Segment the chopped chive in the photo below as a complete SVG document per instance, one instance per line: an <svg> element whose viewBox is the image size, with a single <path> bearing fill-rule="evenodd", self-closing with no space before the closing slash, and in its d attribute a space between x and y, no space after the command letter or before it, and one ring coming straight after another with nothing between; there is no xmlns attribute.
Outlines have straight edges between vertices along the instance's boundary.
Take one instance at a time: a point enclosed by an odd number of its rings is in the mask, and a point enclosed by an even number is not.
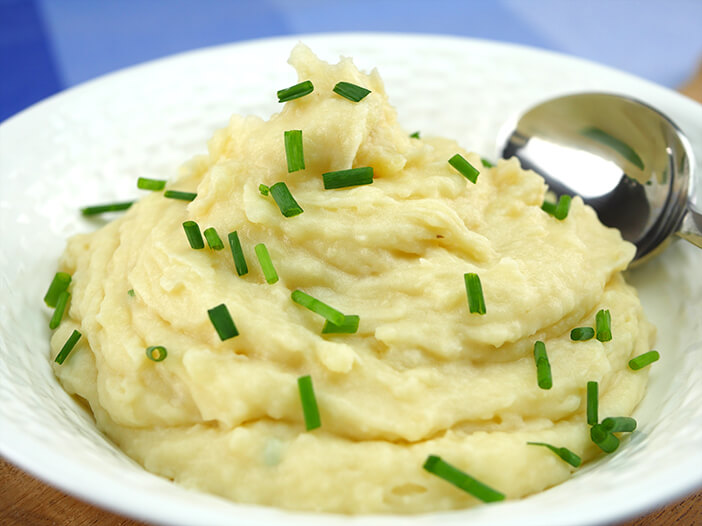
<svg viewBox="0 0 702 526"><path fill-rule="evenodd" d="M561 195L553 213L554 217L559 220L564 220L567 216L569 211L571 200L571 196L567 195Z"/></svg>
<svg viewBox="0 0 702 526"><path fill-rule="evenodd" d="M236 270L238 275L242 276L248 273L248 268L237 231L234 231L228 234L228 238Z"/></svg>
<svg viewBox="0 0 702 526"><path fill-rule="evenodd" d="M594 381L588 381L587 384L587 405L586 403L587 423L589 425L593 425L598 423L598 382Z"/></svg>
<svg viewBox="0 0 702 526"><path fill-rule="evenodd" d="M633 370L638 370L650 364L659 360L660 356L657 350L652 350L636 357L632 359L628 362L629 368Z"/></svg>
<svg viewBox="0 0 702 526"><path fill-rule="evenodd" d="M167 356L167 349L163 346L149 346L146 349L145 355L151 360L155 362L159 362L164 360Z"/></svg>
<svg viewBox="0 0 702 526"><path fill-rule="evenodd" d="M63 317L66 306L68 301L70 297L70 293L65 290L59 294L59 296L55 310L50 320L49 326L52 330L58 327Z"/></svg>
<svg viewBox="0 0 702 526"><path fill-rule="evenodd" d="M434 455L429 455L424 463L423 468L427 471L441 478L468 493L478 499L484 502L494 502L504 500L505 495L500 492L495 490L448 463L439 457Z"/></svg>
<svg viewBox="0 0 702 526"><path fill-rule="evenodd" d="M420 139L420 133L419 131L416 131L408 136L411 138Z"/></svg>
<svg viewBox="0 0 702 526"><path fill-rule="evenodd" d="M464 281L468 299L469 309L470 313L486 314L486 307L480 279L478 275L474 273L466 273L464 276Z"/></svg>
<svg viewBox="0 0 702 526"><path fill-rule="evenodd" d="M572 466L577 468L581 465L582 461L581 457L576 454L568 449L564 447L556 447L546 443L536 442L527 442L528 445L533 445L546 447L549 449L563 460Z"/></svg>
<svg viewBox="0 0 702 526"><path fill-rule="evenodd" d="M448 162L452 166L460 173L470 181L473 183L476 183L478 176L480 172L467 161L464 157L459 154L455 154L454 156L450 158Z"/></svg>
<svg viewBox="0 0 702 526"><path fill-rule="evenodd" d="M163 190L166 184L166 180L139 177L137 181L137 188L147 190L158 191Z"/></svg>
<svg viewBox="0 0 702 526"><path fill-rule="evenodd" d="M187 201L193 201L197 197L197 193L179 191L171 190L166 190L164 193L164 197L169 198Z"/></svg>
<svg viewBox="0 0 702 526"><path fill-rule="evenodd" d="M131 207L134 201L128 201L126 202L120 202L101 205L90 206L81 208L82 215L87 216L96 215L109 212L122 211L126 210Z"/></svg>
<svg viewBox="0 0 702 526"><path fill-rule="evenodd" d="M481 163L484 167L489 168L495 167L494 166L494 164L488 160L484 158L481 158Z"/></svg>
<svg viewBox="0 0 702 526"><path fill-rule="evenodd" d="M264 196L268 196L269 194L269 188L268 186L264 184L260 184L259 187L259 192Z"/></svg>
<svg viewBox="0 0 702 526"><path fill-rule="evenodd" d="M56 307L60 293L67 290L72 278L70 274L63 272L57 272L53 278L51 283L44 297L44 301L47 306L54 308Z"/></svg>
<svg viewBox="0 0 702 526"><path fill-rule="evenodd" d="M302 406L306 429L308 431L321 427L321 421L311 377L309 374L298 378L298 388Z"/></svg>
<svg viewBox="0 0 702 526"><path fill-rule="evenodd" d="M360 167L355 168L324 173L322 176L325 189L334 189L369 184L373 183L373 167Z"/></svg>
<svg viewBox="0 0 702 526"><path fill-rule="evenodd" d="M351 101L358 102L372 92L367 89L348 82L341 81L337 83L333 89L334 92Z"/></svg>
<svg viewBox="0 0 702 526"><path fill-rule="evenodd" d="M280 103L285 102L299 98L313 92L314 86L310 80L306 80L288 88L282 89L277 91L278 102Z"/></svg>
<svg viewBox="0 0 702 526"><path fill-rule="evenodd" d="M199 227L197 223L193 221L187 221L182 224L186 235L191 248L196 249L204 249L204 243Z"/></svg>
<svg viewBox="0 0 702 526"><path fill-rule="evenodd" d="M277 273L274 267L268 251L264 243L260 243L255 246L255 251L267 283L272 284L276 283L279 278Z"/></svg>
<svg viewBox="0 0 702 526"><path fill-rule="evenodd" d="M360 319L358 315L346 315L342 324L336 325L327 320L324 325L322 330L322 334L352 334L357 332L358 330Z"/></svg>
<svg viewBox="0 0 702 526"><path fill-rule="evenodd" d="M590 327L578 327L571 330L570 335L571 340L576 341L586 341L591 339L594 337L595 333L594 329Z"/></svg>
<svg viewBox="0 0 702 526"><path fill-rule="evenodd" d="M135 292L134 289L129 289L127 292L127 293L130 297L134 297L135 296Z"/></svg>
<svg viewBox="0 0 702 526"><path fill-rule="evenodd" d="M547 390L552 387L552 377L550 364L547 356L545 344L541 341L537 341L534 345L534 358L536 363L537 373L537 383L540 388Z"/></svg>
<svg viewBox="0 0 702 526"><path fill-rule="evenodd" d="M637 426L637 423L635 419L630 417L609 417L604 419L601 423L602 428L610 433L621 432L631 432L635 430Z"/></svg>
<svg viewBox="0 0 702 526"><path fill-rule="evenodd" d="M596 424L591 427L590 432L591 440L606 453L612 453L618 448L620 441L615 435L603 428L602 424Z"/></svg>
<svg viewBox="0 0 702 526"><path fill-rule="evenodd" d="M270 187L270 192L282 214L286 217L292 217L301 214L303 210L298 203L297 203L284 182L278 182Z"/></svg>
<svg viewBox="0 0 702 526"><path fill-rule="evenodd" d="M302 130L289 130L284 132L284 141L288 170L288 172L291 173L305 168L302 134Z"/></svg>
<svg viewBox="0 0 702 526"><path fill-rule="evenodd" d="M567 195L561 195L557 204L546 200L542 203L541 208L550 215L554 216L556 219L561 220L565 219L567 217L569 210L571 201L571 197Z"/></svg>
<svg viewBox="0 0 702 526"><path fill-rule="evenodd" d="M239 333L225 304L221 304L208 310L208 315L221 340L223 341L238 335Z"/></svg>
<svg viewBox="0 0 702 526"><path fill-rule="evenodd" d="M540 208L550 215L554 216L556 209L557 205L556 204L546 200L544 200Z"/></svg>
<svg viewBox="0 0 702 526"><path fill-rule="evenodd" d="M204 231L204 235L210 249L215 250L222 250L224 247L223 243L221 239L217 233L215 227L209 227Z"/></svg>
<svg viewBox="0 0 702 526"><path fill-rule="evenodd" d="M606 342L612 340L611 325L611 316L609 310L602 309L597 312L596 317L596 338L601 342Z"/></svg>
<svg viewBox="0 0 702 526"><path fill-rule="evenodd" d="M334 325L341 326L345 320L345 316L339 311L333 308L321 301L299 290L294 290L291 295L292 300L302 306L323 317Z"/></svg>
<svg viewBox="0 0 702 526"><path fill-rule="evenodd" d="M62 365L82 335L79 331L73 330L72 334L69 337L55 358L55 362Z"/></svg>

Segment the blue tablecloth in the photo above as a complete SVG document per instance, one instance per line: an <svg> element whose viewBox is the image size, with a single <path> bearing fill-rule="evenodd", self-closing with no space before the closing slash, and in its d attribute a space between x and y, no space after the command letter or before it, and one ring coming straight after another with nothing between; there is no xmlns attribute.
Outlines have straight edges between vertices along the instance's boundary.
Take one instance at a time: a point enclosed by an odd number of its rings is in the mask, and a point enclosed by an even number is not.
<svg viewBox="0 0 702 526"><path fill-rule="evenodd" d="M702 54L702 0L357 0L353 1L311 0L0 0L0 121L53 93L103 74L141 62L200 47L263 37L304 33L348 31L374 31L442 33L518 43L576 55L621 69L670 87L676 87L690 75Z"/></svg>

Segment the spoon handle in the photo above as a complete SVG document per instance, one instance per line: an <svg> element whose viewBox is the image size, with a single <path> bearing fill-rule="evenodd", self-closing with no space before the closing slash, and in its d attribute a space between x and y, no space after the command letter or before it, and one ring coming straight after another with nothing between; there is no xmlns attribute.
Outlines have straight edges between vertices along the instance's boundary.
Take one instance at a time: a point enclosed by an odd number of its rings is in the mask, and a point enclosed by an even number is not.
<svg viewBox="0 0 702 526"><path fill-rule="evenodd" d="M696 212L688 207L683 218L679 229L676 235L688 241L701 248L702 248L702 214Z"/></svg>
<svg viewBox="0 0 702 526"><path fill-rule="evenodd" d="M677 235L691 242L697 246L702 247L701 237L702 223L702 215L689 208L683 219ZM697 101L702 103L702 60L698 65L696 73L688 81L685 85L679 88L680 92ZM702 164L698 161L697 173L702 175ZM698 158L702 156L698 155Z"/></svg>

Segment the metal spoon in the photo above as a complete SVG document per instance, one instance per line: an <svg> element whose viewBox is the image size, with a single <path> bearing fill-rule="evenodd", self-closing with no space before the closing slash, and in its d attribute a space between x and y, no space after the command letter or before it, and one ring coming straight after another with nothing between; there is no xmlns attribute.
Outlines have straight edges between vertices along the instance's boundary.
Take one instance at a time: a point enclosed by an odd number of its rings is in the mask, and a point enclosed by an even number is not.
<svg viewBox="0 0 702 526"><path fill-rule="evenodd" d="M500 134L498 150L504 158L517 157L525 169L532 169L544 177L551 190L558 196L563 194L578 195L595 210L604 225L619 228L623 238L637 245L636 260L652 255L675 234L702 248L702 215L689 204L690 181L694 181L694 156L688 140L673 122L655 109L641 102L624 96L601 93L584 93L555 98L539 104L504 126Z"/></svg>

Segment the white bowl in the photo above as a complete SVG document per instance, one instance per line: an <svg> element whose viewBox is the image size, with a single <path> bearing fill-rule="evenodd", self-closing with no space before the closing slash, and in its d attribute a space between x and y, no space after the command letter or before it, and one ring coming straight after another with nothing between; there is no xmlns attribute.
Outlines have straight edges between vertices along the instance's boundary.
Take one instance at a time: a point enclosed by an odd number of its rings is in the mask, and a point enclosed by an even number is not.
<svg viewBox="0 0 702 526"><path fill-rule="evenodd" d="M97 430L91 416L61 389L48 363L48 313L41 300L69 235L99 227L99 221L80 218L79 206L135 196L134 181L137 176L172 178L181 162L204 150L207 138L234 113L268 116L279 109L274 91L295 81L295 74L285 61L295 42L302 40L323 58L334 62L340 54L354 57L361 68L378 67L406 130L456 138L463 146L493 157L498 129L511 115L540 99L567 92L590 90L618 92L644 100L668 114L686 133L702 160L702 106L673 92L632 76L581 60L517 46L468 39L424 35L338 34L268 39L196 51L118 72L59 94L11 118L0 126L0 223L2 231L0 275L0 453L13 463L67 492L101 506L138 519L172 525L342 525L401 525L475 523L566 526L603 523L642 513L702 487L702 251L677 242L659 258L630 273L629 279L638 287L647 315L659 328L660 361L652 366L649 391L635 415L640 426L616 453L581 468L570 481L527 499L437 515L354 517L300 513L237 504L184 488L150 474L128 458Z"/></svg>

